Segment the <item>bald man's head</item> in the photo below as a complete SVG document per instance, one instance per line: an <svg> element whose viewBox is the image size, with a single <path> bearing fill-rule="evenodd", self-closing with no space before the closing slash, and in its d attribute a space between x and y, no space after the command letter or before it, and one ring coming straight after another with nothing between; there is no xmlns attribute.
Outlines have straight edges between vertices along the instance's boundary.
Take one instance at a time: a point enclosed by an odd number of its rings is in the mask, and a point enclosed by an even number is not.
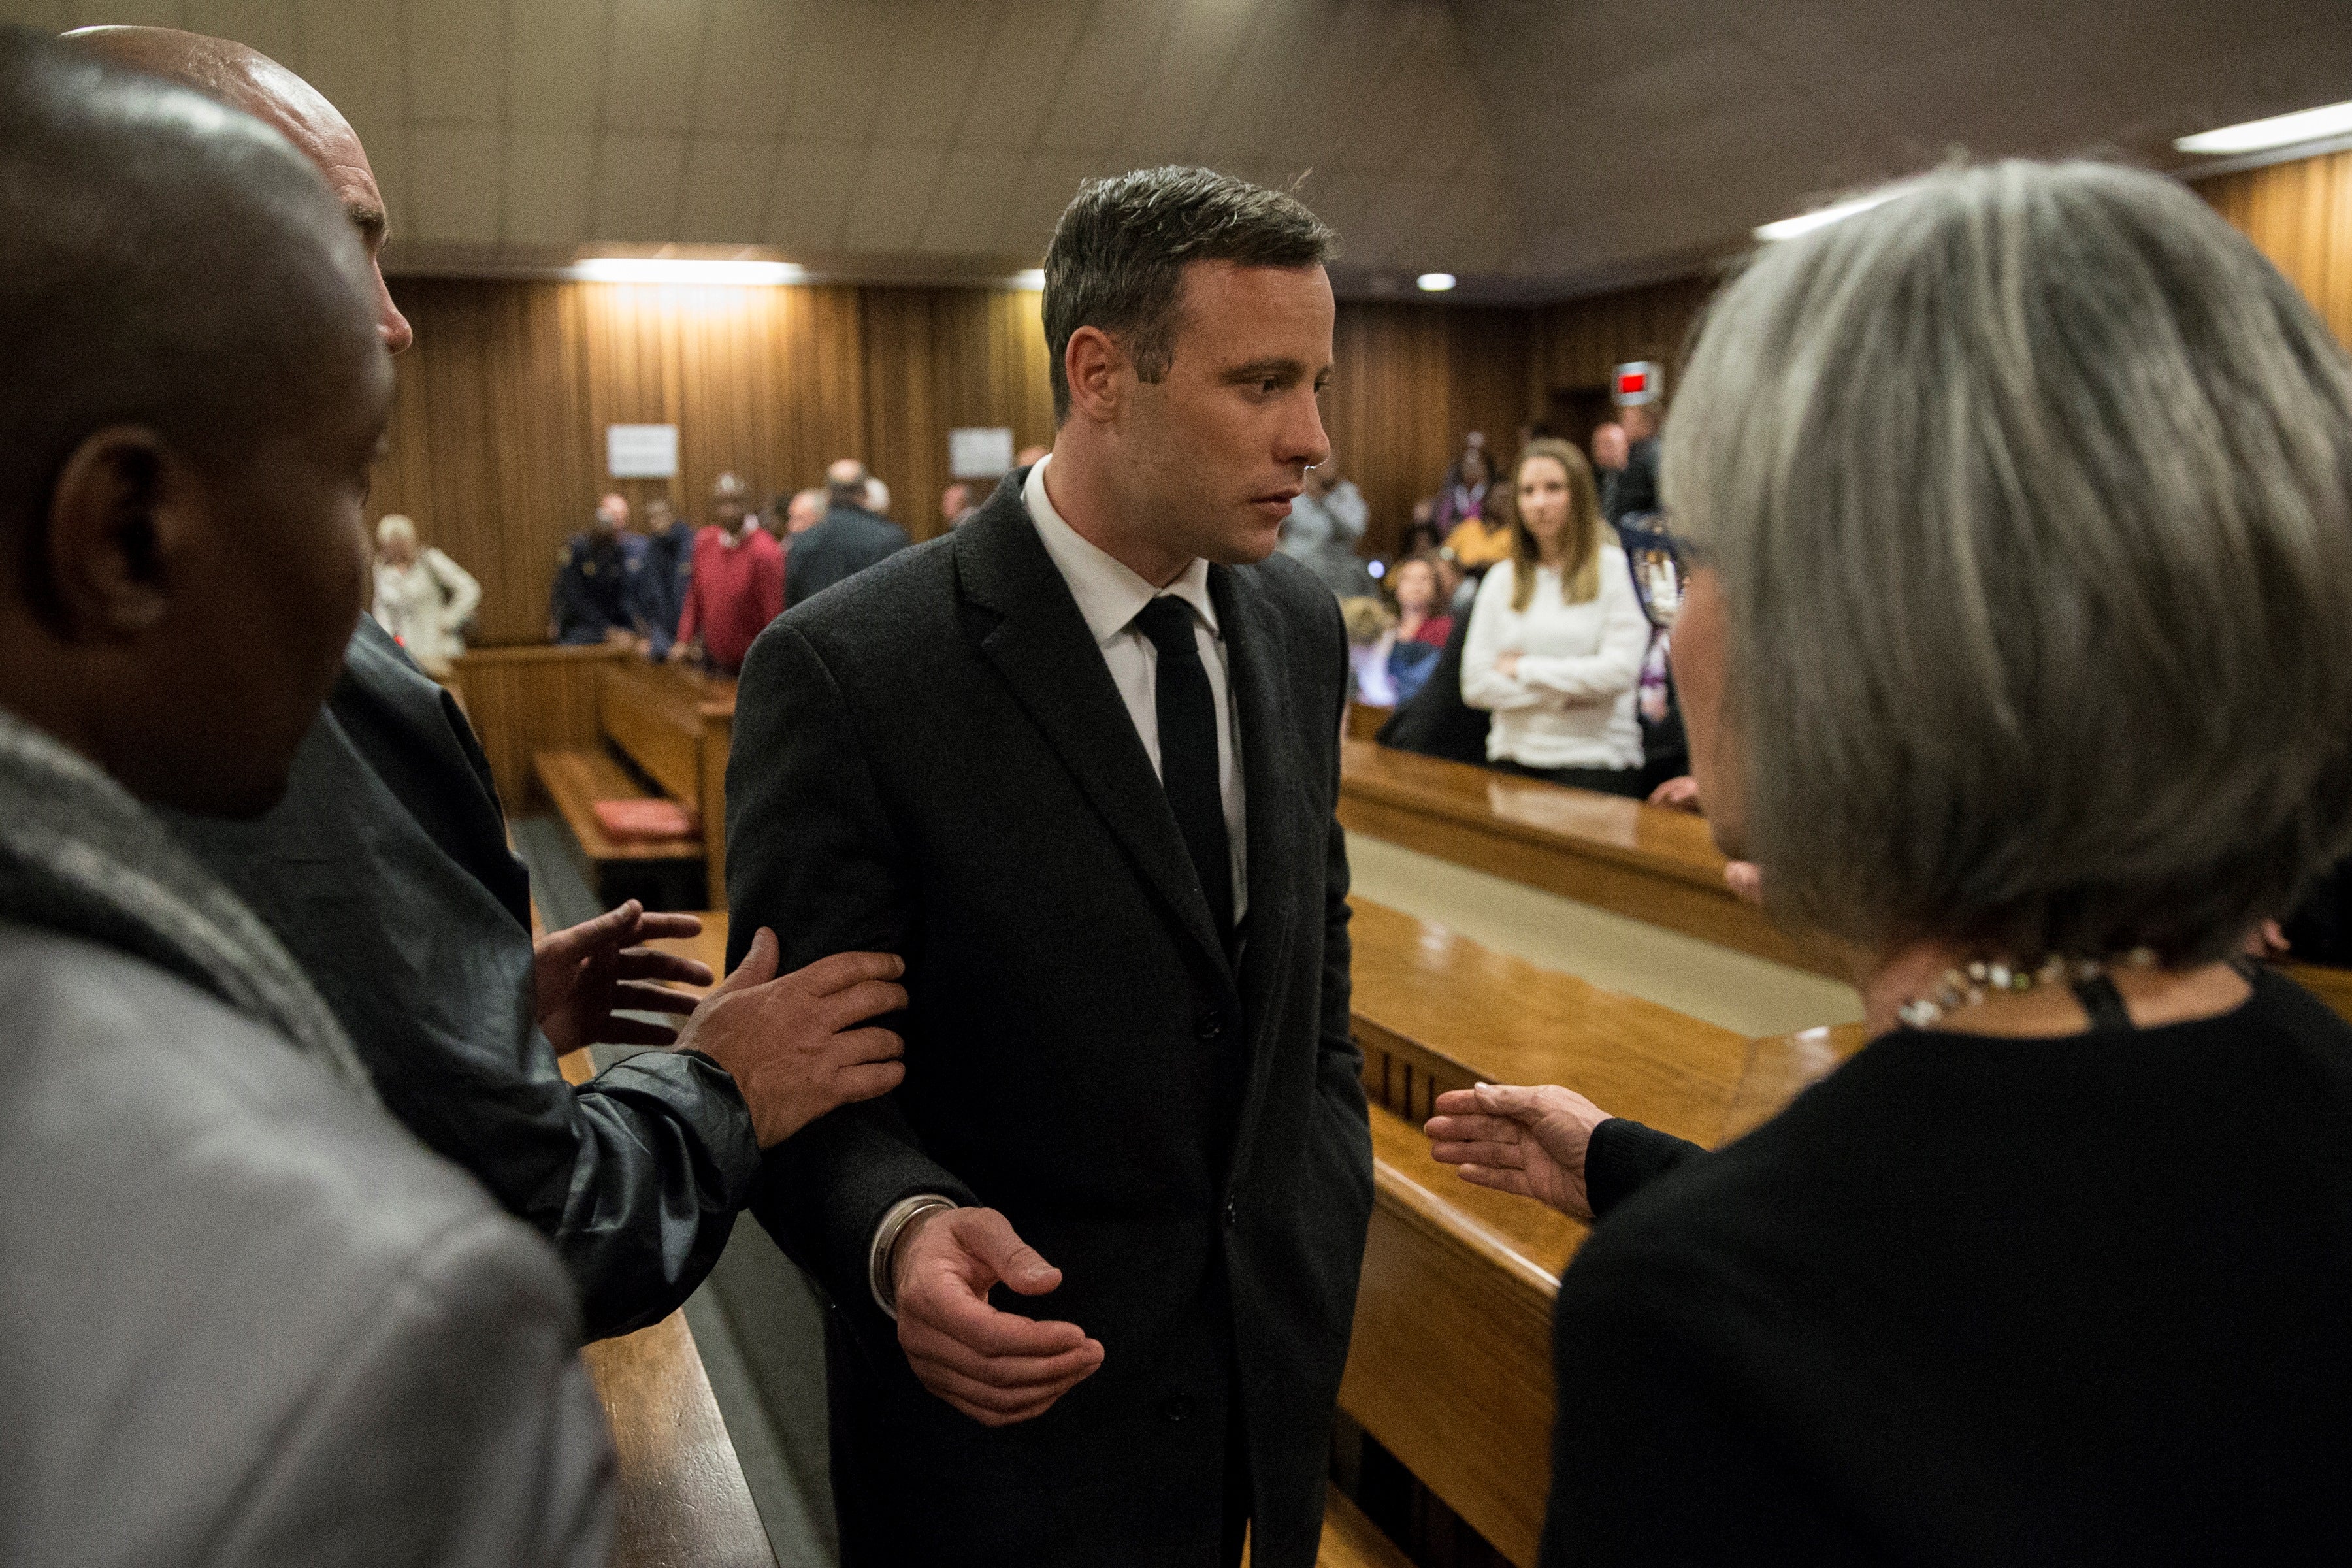
<svg viewBox="0 0 2352 1568"><path fill-rule="evenodd" d="M112 26L84 28L66 35L67 42L99 57L192 89L258 119L284 135L326 178L375 265L388 233L387 213L366 154L353 129L331 102L297 74L249 47L229 40L162 27ZM379 265L374 282L379 329L389 350L396 355L409 346L414 333L383 282Z"/></svg>
<svg viewBox="0 0 2352 1568"><path fill-rule="evenodd" d="M374 327L369 260L319 174L280 134L217 101L17 31L0 31L0 702L78 746L144 796L215 810L266 805L328 689L357 616L369 552L360 504L389 408L392 367Z"/></svg>
<svg viewBox="0 0 2352 1568"><path fill-rule="evenodd" d="M866 485L870 474L863 463L852 458L840 458L831 463L826 469L827 489L832 504L863 507L866 500Z"/></svg>

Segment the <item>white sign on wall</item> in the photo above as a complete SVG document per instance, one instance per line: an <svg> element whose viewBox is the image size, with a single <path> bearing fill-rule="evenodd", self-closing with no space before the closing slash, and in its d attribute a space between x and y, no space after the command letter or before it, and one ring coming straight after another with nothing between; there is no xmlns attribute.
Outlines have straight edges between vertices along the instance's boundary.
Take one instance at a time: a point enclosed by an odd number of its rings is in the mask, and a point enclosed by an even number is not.
<svg viewBox="0 0 2352 1568"><path fill-rule="evenodd" d="M607 427L608 471L612 478L675 478L678 470L678 426L672 425L614 425Z"/></svg>
<svg viewBox="0 0 2352 1568"><path fill-rule="evenodd" d="M989 479L1009 473L1013 466L1013 431L1008 427L962 427L949 431L950 477L957 479Z"/></svg>

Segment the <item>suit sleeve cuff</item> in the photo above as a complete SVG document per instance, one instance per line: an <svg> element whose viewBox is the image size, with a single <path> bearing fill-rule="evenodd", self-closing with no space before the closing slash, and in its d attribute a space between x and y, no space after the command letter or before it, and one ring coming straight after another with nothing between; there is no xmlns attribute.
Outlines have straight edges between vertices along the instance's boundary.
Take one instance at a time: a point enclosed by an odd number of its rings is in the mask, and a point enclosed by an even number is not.
<svg viewBox="0 0 2352 1568"><path fill-rule="evenodd" d="M925 1213L955 1209L960 1205L941 1194L918 1194L900 1200L887 1211L877 1226L869 1247L868 1264L869 1289L877 1306L896 1322L895 1285L890 1269L897 1242L910 1223Z"/></svg>
<svg viewBox="0 0 2352 1568"><path fill-rule="evenodd" d="M1588 1144L1585 1167L1587 1196L1596 1219L1601 1219L1646 1184L1676 1167L1705 1154L1705 1148L1627 1119L1612 1117L1596 1125Z"/></svg>

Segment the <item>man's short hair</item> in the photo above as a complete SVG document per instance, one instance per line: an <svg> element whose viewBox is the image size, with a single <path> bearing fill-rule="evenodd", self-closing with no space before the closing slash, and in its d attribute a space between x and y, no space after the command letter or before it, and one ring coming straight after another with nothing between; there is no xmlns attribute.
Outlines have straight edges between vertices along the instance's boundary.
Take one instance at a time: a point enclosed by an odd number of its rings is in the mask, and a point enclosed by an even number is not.
<svg viewBox="0 0 2352 1568"><path fill-rule="evenodd" d="M367 258L318 172L276 131L209 98L15 28L0 28L0 533L18 530L16 574L37 597L37 527L60 467L89 434L111 423L148 425L198 460L230 461L263 433L295 426L375 342Z"/></svg>
<svg viewBox="0 0 2352 1568"><path fill-rule="evenodd" d="M1062 216L1047 250L1042 308L1057 427L1068 414L1069 391L1064 362L1068 343L1079 327L1093 326L1121 342L1140 380L1155 383L1166 374L1180 323L1184 268L1195 261L1223 261L1249 267L1303 268L1326 264L1339 254L1338 237L1294 196L1200 167L1163 166L1085 183Z"/></svg>
<svg viewBox="0 0 2352 1568"><path fill-rule="evenodd" d="M1769 248L1709 307L1664 443L1663 485L1678 532L1717 566L1730 621L1723 717L1738 742L1748 853L1787 912L1876 952L1927 938L2033 963L2050 955L2095 960L2145 945L2176 966L2225 957L2352 838L2352 363L2293 285L2196 195L2168 179L2116 166L2011 163L1930 174L1869 212Z"/></svg>

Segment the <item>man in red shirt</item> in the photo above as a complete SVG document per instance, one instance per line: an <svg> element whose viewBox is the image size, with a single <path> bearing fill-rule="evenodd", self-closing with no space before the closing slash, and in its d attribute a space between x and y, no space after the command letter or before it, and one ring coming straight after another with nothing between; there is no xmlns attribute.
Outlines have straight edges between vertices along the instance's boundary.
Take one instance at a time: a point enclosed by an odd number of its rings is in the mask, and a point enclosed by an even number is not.
<svg viewBox="0 0 2352 1568"><path fill-rule="evenodd" d="M700 530L695 542L691 580L669 658L681 661L697 648L709 664L729 676L737 673L754 639L783 609L783 551L760 525L744 503L740 485L715 489L711 506L712 523Z"/></svg>

